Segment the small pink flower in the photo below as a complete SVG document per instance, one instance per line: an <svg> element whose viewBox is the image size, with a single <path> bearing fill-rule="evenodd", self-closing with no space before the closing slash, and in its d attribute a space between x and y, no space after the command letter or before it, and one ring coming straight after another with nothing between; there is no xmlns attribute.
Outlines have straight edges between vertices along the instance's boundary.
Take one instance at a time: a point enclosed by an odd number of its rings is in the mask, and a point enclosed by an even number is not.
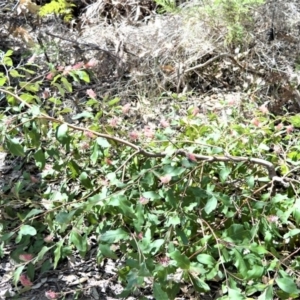
<svg viewBox="0 0 300 300"><path fill-rule="evenodd" d="M113 127L113 128L117 127L120 120L116 117L113 118L108 121L109 125Z"/></svg>
<svg viewBox="0 0 300 300"><path fill-rule="evenodd" d="M144 129L144 133L145 137L152 139L153 138L155 134L153 130L153 129L148 126L147 125Z"/></svg>
<svg viewBox="0 0 300 300"><path fill-rule="evenodd" d="M130 133L129 136L130 140L135 141L137 141L139 137L139 133L135 131L134 131Z"/></svg>
<svg viewBox="0 0 300 300"><path fill-rule="evenodd" d="M51 235L47 235L49 236L44 237L44 241L47 243L51 243L53 240L53 236Z"/></svg>
<svg viewBox="0 0 300 300"><path fill-rule="evenodd" d="M38 183L39 181L40 180L36 177L32 175L30 175L30 181L33 183Z"/></svg>
<svg viewBox="0 0 300 300"><path fill-rule="evenodd" d="M146 205L149 201L150 200L144 197L140 197L139 201L142 205Z"/></svg>
<svg viewBox="0 0 300 300"><path fill-rule="evenodd" d="M44 170L49 171L53 169L53 166L49 164L47 164L44 166Z"/></svg>
<svg viewBox="0 0 300 300"><path fill-rule="evenodd" d="M63 71L65 67L63 66L57 66L57 70L61 72Z"/></svg>
<svg viewBox="0 0 300 300"><path fill-rule="evenodd" d="M46 75L46 79L48 80L52 80L54 76L54 73L50 72Z"/></svg>
<svg viewBox="0 0 300 300"><path fill-rule="evenodd" d="M37 56L38 55L34 54L28 59L27 63L31 64L32 62L33 64L35 60Z"/></svg>
<svg viewBox="0 0 300 300"><path fill-rule="evenodd" d="M105 162L106 165L112 165L112 160L108 159L110 158L105 158L104 162Z"/></svg>
<svg viewBox="0 0 300 300"><path fill-rule="evenodd" d="M162 127L166 128L170 126L169 122L164 119L163 120L162 119L160 123Z"/></svg>
<svg viewBox="0 0 300 300"><path fill-rule="evenodd" d="M275 129L278 130L278 131L283 129L283 123L278 123L280 124L276 125Z"/></svg>
<svg viewBox="0 0 300 300"><path fill-rule="evenodd" d="M274 152L277 154L280 154L282 152L282 148L278 145L274 145L273 150L274 148Z"/></svg>
<svg viewBox="0 0 300 300"><path fill-rule="evenodd" d="M44 99L48 99L50 96L50 90L49 89L45 89L42 93L43 100Z"/></svg>
<svg viewBox="0 0 300 300"><path fill-rule="evenodd" d="M89 143L85 142L83 142L80 144L81 148L81 149L85 150L90 149L90 147Z"/></svg>
<svg viewBox="0 0 300 300"><path fill-rule="evenodd" d="M68 75L71 70L72 70L72 66L67 66L64 68L63 75Z"/></svg>
<svg viewBox="0 0 300 300"><path fill-rule="evenodd" d="M228 105L233 106L237 103L236 102L234 98L232 96L227 102Z"/></svg>
<svg viewBox="0 0 300 300"><path fill-rule="evenodd" d="M256 118L255 118L251 120L251 122L254 126L259 127L261 125L260 121Z"/></svg>
<svg viewBox="0 0 300 300"><path fill-rule="evenodd" d="M274 215L271 215L267 217L267 220L271 223L276 223L277 222L279 218L278 217Z"/></svg>
<svg viewBox="0 0 300 300"><path fill-rule="evenodd" d="M96 99L97 95L96 94L92 89L88 89L86 92L89 97L93 99Z"/></svg>
<svg viewBox="0 0 300 300"><path fill-rule="evenodd" d="M188 153L187 155L188 159L192 161L197 162L197 160L194 154L192 153Z"/></svg>
<svg viewBox="0 0 300 300"><path fill-rule="evenodd" d="M192 112L192 116L195 116L199 113L200 109L198 107L194 107Z"/></svg>
<svg viewBox="0 0 300 300"><path fill-rule="evenodd" d="M84 67L88 69L93 67L97 65L98 61L94 58L90 59L84 66L86 66Z"/></svg>
<svg viewBox="0 0 300 300"><path fill-rule="evenodd" d="M164 266L168 266L170 261L170 258L166 256L164 257L160 257L158 258L158 262L162 264Z"/></svg>
<svg viewBox="0 0 300 300"><path fill-rule="evenodd" d="M166 184L170 182L172 178L171 175L167 175L160 177L160 179L162 184Z"/></svg>
<svg viewBox="0 0 300 300"><path fill-rule="evenodd" d="M57 299L59 298L59 294L54 292L55 291L50 290L45 292L45 297L46 295L47 299Z"/></svg>
<svg viewBox="0 0 300 300"><path fill-rule="evenodd" d="M95 138L95 135L91 132L87 130L84 132L86 137L93 138Z"/></svg>
<svg viewBox="0 0 300 300"><path fill-rule="evenodd" d="M286 128L286 130L288 134L292 132L294 129L293 125L288 125Z"/></svg>
<svg viewBox="0 0 300 300"><path fill-rule="evenodd" d="M123 114L127 114L129 112L131 104L129 103L125 104L122 108L122 112Z"/></svg>
<svg viewBox="0 0 300 300"><path fill-rule="evenodd" d="M140 233L136 235L139 240L141 240L143 237L143 233L141 231Z"/></svg>
<svg viewBox="0 0 300 300"><path fill-rule="evenodd" d="M33 285L33 284L27 276L28 275L23 274L21 275L20 276L20 280L21 284L25 287L29 287Z"/></svg>
<svg viewBox="0 0 300 300"><path fill-rule="evenodd" d="M105 179L101 179L100 181L103 186L109 186L109 182L110 184L109 180Z"/></svg>
<svg viewBox="0 0 300 300"><path fill-rule="evenodd" d="M84 65L84 63L83 62L79 62L77 63L71 67L73 68L71 69L76 70L81 69Z"/></svg>
<svg viewBox="0 0 300 300"><path fill-rule="evenodd" d="M270 113L269 112L268 108L264 105L263 105L259 107L259 110L264 114Z"/></svg>
<svg viewBox="0 0 300 300"><path fill-rule="evenodd" d="M19 259L25 262L31 261L33 259L33 255L32 254L28 254L24 253L25 254L20 254L19 257Z"/></svg>

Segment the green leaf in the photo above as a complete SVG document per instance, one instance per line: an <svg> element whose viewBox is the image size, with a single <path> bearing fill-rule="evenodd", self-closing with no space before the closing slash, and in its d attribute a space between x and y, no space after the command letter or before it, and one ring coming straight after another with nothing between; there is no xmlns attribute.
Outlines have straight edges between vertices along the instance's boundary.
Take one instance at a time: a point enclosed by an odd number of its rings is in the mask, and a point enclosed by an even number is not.
<svg viewBox="0 0 300 300"><path fill-rule="evenodd" d="M29 92L36 93L39 91L40 87L40 82L32 82L30 83L26 81L24 82L19 82L20 87L25 89L25 90Z"/></svg>
<svg viewBox="0 0 300 300"><path fill-rule="evenodd" d="M204 208L205 212L209 215L210 213L216 209L218 202L217 198L215 196L211 196L207 201L207 202Z"/></svg>
<svg viewBox="0 0 300 300"><path fill-rule="evenodd" d="M107 140L107 139L100 137L99 136L96 140L97 144L103 148L107 148L111 147L111 146Z"/></svg>
<svg viewBox="0 0 300 300"><path fill-rule="evenodd" d="M66 91L71 93L72 91L72 86L65 77L62 77L61 80L65 89L66 89Z"/></svg>
<svg viewBox="0 0 300 300"><path fill-rule="evenodd" d="M186 246L189 244L189 241L185 232L184 231L184 230L179 229L181 228L176 227L175 230L176 234L180 237L182 244Z"/></svg>
<svg viewBox="0 0 300 300"><path fill-rule="evenodd" d="M154 255L159 251L161 247L165 242L165 240L163 239L156 239L158 240L154 240L153 243L152 241L150 247L151 251L150 251L152 255Z"/></svg>
<svg viewBox="0 0 300 300"><path fill-rule="evenodd" d="M3 64L9 67L13 66L13 62L11 58L9 57L4 57L3 60Z"/></svg>
<svg viewBox="0 0 300 300"><path fill-rule="evenodd" d="M7 57L12 56L13 52L13 50L7 50L7 51L4 56L5 57Z"/></svg>
<svg viewBox="0 0 300 300"><path fill-rule="evenodd" d="M8 137L6 137L6 145L10 153L14 155L23 157L25 156L25 152L23 146L21 145L19 140L15 138L11 139Z"/></svg>
<svg viewBox="0 0 300 300"><path fill-rule="evenodd" d="M273 286L269 285L264 291L258 298L257 300L271 300L275 299L272 297L274 296L273 293Z"/></svg>
<svg viewBox="0 0 300 300"><path fill-rule="evenodd" d="M70 235L70 240L75 246L82 256L84 256L87 251L88 247L87 246L87 239L86 235L81 236L77 231L72 231Z"/></svg>
<svg viewBox="0 0 300 300"><path fill-rule="evenodd" d="M30 280L32 281L34 280L35 272L35 268L33 264L32 263L31 261L28 265L27 263L27 270L26 272Z"/></svg>
<svg viewBox="0 0 300 300"><path fill-rule="evenodd" d="M65 95L65 89L63 89L61 85L58 83L52 82L51 84L57 87L59 91L59 93L63 98ZM55 78L54 79L55 81Z"/></svg>
<svg viewBox="0 0 300 300"><path fill-rule="evenodd" d="M0 237L0 241L3 242L10 240L10 238L16 233L12 232L7 232L9 233L1 234Z"/></svg>
<svg viewBox="0 0 300 300"><path fill-rule="evenodd" d="M99 249L102 255L105 257L113 259L118 259L118 257L115 253L115 252L112 251L109 245L105 244L100 244L99 247Z"/></svg>
<svg viewBox="0 0 300 300"><path fill-rule="evenodd" d="M63 224L68 224L72 219L76 211L77 210L72 210L74 211L68 212L70 213L62 211L57 214L55 218L58 223Z"/></svg>
<svg viewBox="0 0 300 300"><path fill-rule="evenodd" d="M193 284L193 287L199 292L206 292L210 291L210 289L209 285L205 283L205 281L198 277L191 275L189 276Z"/></svg>
<svg viewBox="0 0 300 300"><path fill-rule="evenodd" d="M88 73L82 70L76 70L76 72L75 72L79 77L80 79L88 83L90 82L90 79Z"/></svg>
<svg viewBox="0 0 300 300"><path fill-rule="evenodd" d="M150 271L149 271L145 262L142 262L139 266L139 270L138 275L142 277L151 277L152 275Z"/></svg>
<svg viewBox="0 0 300 300"><path fill-rule="evenodd" d="M247 298L241 294L242 293L234 289L228 287L228 293L229 299L239 300L243 300Z"/></svg>
<svg viewBox="0 0 300 300"><path fill-rule="evenodd" d="M235 255L235 260L234 264L242 275L242 276L246 277L248 269L246 264L243 258L243 257L238 250L234 249L233 250L233 251Z"/></svg>
<svg viewBox="0 0 300 300"><path fill-rule="evenodd" d="M2 72L1 74L0 72L0 86L2 86L6 83L7 79Z"/></svg>
<svg viewBox="0 0 300 300"><path fill-rule="evenodd" d="M61 258L61 253L63 242L63 240L59 241L56 245L56 249L54 251L54 269L56 269L58 263Z"/></svg>
<svg viewBox="0 0 300 300"><path fill-rule="evenodd" d="M44 210L38 209L33 209L25 216L24 220L31 218L31 217L39 214L44 212Z"/></svg>
<svg viewBox="0 0 300 300"><path fill-rule="evenodd" d="M300 114L296 114L298 115L291 116L288 118L288 122L289 120L293 126L299 128L300 126Z"/></svg>
<svg viewBox="0 0 300 300"><path fill-rule="evenodd" d="M13 282L15 286L16 286L20 278L20 276L22 273L25 266L26 265L22 265L16 269L13 274Z"/></svg>
<svg viewBox="0 0 300 300"><path fill-rule="evenodd" d="M86 172L82 172L79 177L79 179L81 183L85 188L90 189L93 187L93 186L89 177L88 178L88 174Z"/></svg>
<svg viewBox="0 0 300 300"><path fill-rule="evenodd" d="M110 106L114 106L116 104L120 102L121 98L117 97L109 101L108 102L109 107Z"/></svg>
<svg viewBox="0 0 300 300"><path fill-rule="evenodd" d="M153 285L153 293L156 300L165 300L169 299L169 298L166 292L163 291L160 284L156 282Z"/></svg>
<svg viewBox="0 0 300 300"><path fill-rule="evenodd" d="M172 214L173 215L169 216L165 224L169 227L170 226L174 226L175 228L175 226L180 224L181 223L180 219L178 215Z"/></svg>
<svg viewBox="0 0 300 300"><path fill-rule="evenodd" d="M205 265L213 266L217 263L215 259L210 255L206 254L199 254L197 257L198 262L199 262Z"/></svg>
<svg viewBox="0 0 300 300"><path fill-rule="evenodd" d="M247 274L247 278L250 279L258 279L262 278L265 268L259 265L252 265L251 269L249 270L248 270Z"/></svg>
<svg viewBox="0 0 300 300"><path fill-rule="evenodd" d="M219 176L222 183L224 183L230 174L232 170L230 170L232 169L228 167L224 165L223 165L219 173Z"/></svg>
<svg viewBox="0 0 300 300"><path fill-rule="evenodd" d="M43 150L41 148L37 150L34 155L35 161L38 168L43 169L44 169L46 162L45 154Z"/></svg>
<svg viewBox="0 0 300 300"><path fill-rule="evenodd" d="M46 253L53 247L49 247L43 246L42 248L36 257L33 261L34 265L37 262L42 260L45 254Z"/></svg>
<svg viewBox="0 0 300 300"><path fill-rule="evenodd" d="M63 142L68 138L68 125L64 123L65 124L60 125L57 129L56 133L56 137L58 141Z"/></svg>
<svg viewBox="0 0 300 300"><path fill-rule="evenodd" d="M300 292L300 291L297 287L297 286L294 281L290 278L286 277L282 278L276 278L275 280L279 288L285 292L289 294L299 294Z"/></svg>
<svg viewBox="0 0 300 300"><path fill-rule="evenodd" d="M128 233L122 229L120 227L119 229L113 230L109 230L104 233L100 238L100 241L106 242L110 244L115 243L121 240L127 240L129 237Z"/></svg>
<svg viewBox="0 0 300 300"><path fill-rule="evenodd" d="M29 225L22 225L20 228L19 234L20 233L22 235L28 235L33 236L37 234L37 232L35 228Z"/></svg>
<svg viewBox="0 0 300 300"><path fill-rule="evenodd" d="M300 224L300 198L297 197L295 203L293 207L293 216L295 220L297 225L299 226Z"/></svg>
<svg viewBox="0 0 300 300"><path fill-rule="evenodd" d="M182 269L189 269L190 265L190 261L188 257L187 256L182 254L177 250L175 250L169 254L170 257L175 260L178 267Z"/></svg>
<svg viewBox="0 0 300 300"><path fill-rule="evenodd" d="M72 178L78 178L78 177L80 173L80 168L76 162L73 159L69 161L68 164L69 170L70 168Z"/></svg>
<svg viewBox="0 0 300 300"><path fill-rule="evenodd" d="M16 69L13 69L9 71L10 76L14 78L18 78L25 77L25 75L21 75Z"/></svg>
<svg viewBox="0 0 300 300"><path fill-rule="evenodd" d="M293 236L298 235L300 233L300 229L296 228L294 229L292 229L283 236L284 239L286 239Z"/></svg>

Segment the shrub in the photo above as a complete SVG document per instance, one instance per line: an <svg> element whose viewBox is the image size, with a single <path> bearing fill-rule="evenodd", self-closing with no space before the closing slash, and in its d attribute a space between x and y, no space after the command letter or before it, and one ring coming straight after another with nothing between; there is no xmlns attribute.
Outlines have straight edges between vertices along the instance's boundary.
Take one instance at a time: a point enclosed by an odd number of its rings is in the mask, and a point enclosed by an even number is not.
<svg viewBox="0 0 300 300"><path fill-rule="evenodd" d="M287 118L275 118L269 115L267 110L255 111L254 120L244 120L232 103L223 103L224 107L230 109L226 120L221 120L216 112L197 118L198 110L191 107L185 117L168 123L165 119L155 133L145 127L145 132L138 132L125 122L119 127L117 122L102 122L101 116L119 118L129 110L119 106L119 99L113 99L100 105L96 95L89 89L86 103L77 103L79 111L73 115L71 109L64 106L64 101L72 90L72 80L89 82L84 63L50 71L44 80L31 78L35 73L29 65L13 67L10 50L2 58L2 65L10 68L9 72L0 74L0 91L6 95L7 105L0 115L1 141L4 149L13 156L22 158L22 164L33 162L37 170L31 172L25 169L17 182L6 186L6 196L1 198L1 254L8 243L17 245L11 253L11 258L18 262L13 279L16 284L20 280L23 285L30 286L38 272L43 273L52 268L57 268L61 260L69 257L74 249L84 258L89 251L91 234L97 238L97 260L123 258L117 274L125 289L120 296L126 297L135 290L145 287L145 278L152 278L155 299L175 299L180 292L180 283L191 284L197 292L209 293L211 281L219 281L225 296L218 299L244 299L252 295L258 295L260 299L298 297L300 293L295 282L300 260L293 254L298 245L300 210L298 181L291 178L297 167L299 144L298 133L294 130L299 124L299 117ZM10 85L11 76L20 80L20 91L17 95ZM289 262L281 255L283 248L289 252ZM44 259L46 254L53 258L53 263ZM46 94L44 89L47 84L49 89ZM285 177L278 177L277 170Z"/></svg>

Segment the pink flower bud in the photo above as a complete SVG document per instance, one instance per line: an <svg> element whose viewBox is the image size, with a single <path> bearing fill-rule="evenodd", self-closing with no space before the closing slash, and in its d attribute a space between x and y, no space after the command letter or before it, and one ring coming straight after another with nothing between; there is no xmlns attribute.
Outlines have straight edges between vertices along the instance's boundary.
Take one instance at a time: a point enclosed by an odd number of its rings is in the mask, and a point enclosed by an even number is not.
<svg viewBox="0 0 300 300"><path fill-rule="evenodd" d="M162 127L166 128L170 126L169 122L163 119L163 121L162 119L160 123Z"/></svg>
<svg viewBox="0 0 300 300"><path fill-rule="evenodd" d="M28 254L24 253L25 254L20 254L19 257L19 259L25 262L31 261L33 259L33 255L32 254Z"/></svg>
<svg viewBox="0 0 300 300"><path fill-rule="evenodd" d="M21 276L20 274L20 279L19 279L21 283L24 287L29 287L33 285L33 284L27 276L28 275L23 274Z"/></svg>
<svg viewBox="0 0 300 300"><path fill-rule="evenodd" d="M288 125L286 128L286 130L288 134L292 132L294 129L293 125Z"/></svg>
<svg viewBox="0 0 300 300"><path fill-rule="evenodd" d="M129 112L131 104L129 103L125 104L122 108L122 112L123 114L127 114Z"/></svg>
<svg viewBox="0 0 300 300"><path fill-rule="evenodd" d="M259 127L261 125L260 121L256 118L255 118L251 120L251 124L252 124L257 127Z"/></svg>
<svg viewBox="0 0 300 300"><path fill-rule="evenodd" d="M162 184L166 184L170 182L172 178L171 175L167 175L160 177L160 179Z"/></svg>
<svg viewBox="0 0 300 300"><path fill-rule="evenodd" d="M48 291L46 291L45 294L46 298L49 299L57 299L59 298L59 294L54 292L55 291L50 290Z"/></svg>
<svg viewBox="0 0 300 300"><path fill-rule="evenodd" d="M96 94L92 89L88 89L86 92L89 97L93 99L96 99L97 95Z"/></svg>

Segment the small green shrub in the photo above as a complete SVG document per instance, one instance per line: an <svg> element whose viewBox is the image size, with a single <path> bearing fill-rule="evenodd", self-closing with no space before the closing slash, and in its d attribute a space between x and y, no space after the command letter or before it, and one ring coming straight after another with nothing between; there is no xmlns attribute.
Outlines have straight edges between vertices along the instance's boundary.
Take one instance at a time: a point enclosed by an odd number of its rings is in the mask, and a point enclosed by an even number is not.
<svg viewBox="0 0 300 300"><path fill-rule="evenodd" d="M253 296L262 299L283 299L299 297L300 291L296 284L299 274L299 259L297 255L300 218L299 183L292 175L298 172L299 148L299 116L278 118L269 115L265 110L255 111L253 120L244 120L233 105L226 121L222 121L215 112L199 119L196 108L190 108L186 117L170 122L164 121L156 132L135 132L125 120L120 127L114 118L120 118L126 109L119 106L119 98L100 103L90 89L82 111L72 116L72 122L66 122L62 116L70 112L64 103L72 89L72 80L89 82L84 64L78 64L59 70L53 68L43 81L32 72L29 65L12 67L11 51L2 56L1 64L11 68L9 73L0 73L0 92L6 95L8 106L0 113L0 137L3 148L13 156L21 157L25 163L33 162L40 176L25 169L18 182L9 183L1 198L0 243L1 256L7 244L14 243L11 258L18 263L12 280L27 286L39 275L59 266L59 262L76 251L84 258L89 251L89 238L92 234L97 240L97 259L99 263L106 258L116 260L121 256L123 262L117 274L125 289L120 296L125 297L146 285L145 277L153 281L153 294L156 299L176 299L182 284L191 284L197 292L209 293L211 281L219 282L223 292L219 299L246 299ZM15 93L10 84L11 74L20 79L19 94ZM277 177L276 171L281 170L281 178ZM49 89L48 94L43 90L46 85ZM54 260L45 259L46 254Z"/></svg>
<svg viewBox="0 0 300 300"><path fill-rule="evenodd" d="M207 23L214 28L227 27L227 33L225 39L225 44L232 46L236 46L241 44L247 40L247 27L253 27L253 22L251 18L251 11L264 3L264 0L209 0L199 6L192 7L190 10L195 12L201 16L206 15Z"/></svg>
<svg viewBox="0 0 300 300"><path fill-rule="evenodd" d="M176 0L155 0L155 1L158 6L158 12L161 13L171 13L176 11L177 9Z"/></svg>
<svg viewBox="0 0 300 300"><path fill-rule="evenodd" d="M44 17L51 14L54 14L59 16L63 16L64 21L68 22L72 20L73 16L73 9L76 5L69 1L65 0L52 0L51 2L46 4L40 7L39 14L42 17Z"/></svg>

